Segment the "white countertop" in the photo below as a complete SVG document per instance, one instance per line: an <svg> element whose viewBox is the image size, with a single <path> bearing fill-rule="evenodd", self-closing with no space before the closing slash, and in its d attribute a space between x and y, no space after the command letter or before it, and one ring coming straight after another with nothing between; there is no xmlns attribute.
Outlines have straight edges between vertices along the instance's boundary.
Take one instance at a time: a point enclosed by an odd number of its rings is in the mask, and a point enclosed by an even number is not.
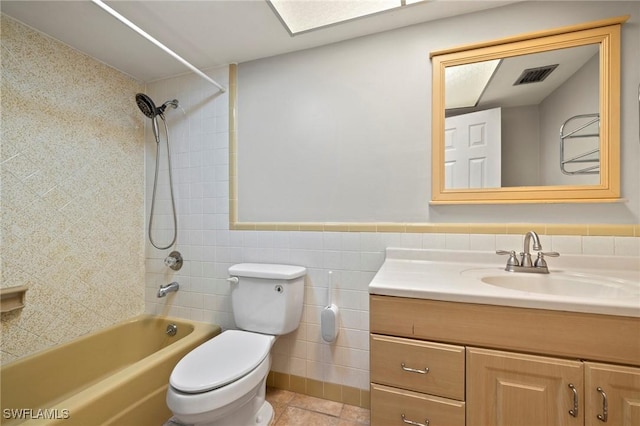
<svg viewBox="0 0 640 426"><path fill-rule="evenodd" d="M601 279L608 287L622 286L632 296L621 298L597 297L586 297L578 295L556 295L515 290L484 283L478 277L483 275L502 276L530 276L539 274L504 272L507 256L499 256L492 252L439 250L398 249L388 248L386 254L386 260L369 285L369 294L460 302L567 311L625 316L640 317L640 257L610 256L562 255L558 258L546 258L551 276L585 277L589 281L596 283Z"/></svg>

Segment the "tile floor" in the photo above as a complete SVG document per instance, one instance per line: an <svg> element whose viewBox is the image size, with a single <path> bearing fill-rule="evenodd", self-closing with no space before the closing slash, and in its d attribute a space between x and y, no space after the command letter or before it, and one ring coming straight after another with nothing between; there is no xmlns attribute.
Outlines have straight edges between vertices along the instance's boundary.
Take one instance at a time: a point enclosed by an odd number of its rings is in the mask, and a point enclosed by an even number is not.
<svg viewBox="0 0 640 426"><path fill-rule="evenodd" d="M370 415L367 409L322 399L275 388L267 388L266 398L274 408L275 414L271 426L362 426L370 424Z"/></svg>

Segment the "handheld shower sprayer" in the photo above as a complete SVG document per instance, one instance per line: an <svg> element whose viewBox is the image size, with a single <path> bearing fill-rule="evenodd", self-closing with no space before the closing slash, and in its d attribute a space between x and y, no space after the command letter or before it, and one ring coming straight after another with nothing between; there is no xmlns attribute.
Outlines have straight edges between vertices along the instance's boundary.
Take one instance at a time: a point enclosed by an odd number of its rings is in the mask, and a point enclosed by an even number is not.
<svg viewBox="0 0 640 426"><path fill-rule="evenodd" d="M137 93L135 99L139 108L144 115L152 120L153 131L156 142L159 144L159 128L157 118L159 115L164 120L164 116L163 114L167 106L171 106L174 109L178 107L179 103L177 99L167 101L158 108L150 97L143 93Z"/></svg>
<svg viewBox="0 0 640 426"><path fill-rule="evenodd" d="M167 101L158 108L150 97L143 93L139 93L134 97L139 108L144 115L152 120L152 127L157 147L153 190L148 230L150 243L156 248L163 250L169 248L175 243L177 236L177 221L174 196L173 191L171 163L169 144L169 134L167 124L164 116L164 112L168 105L174 109L179 107L179 103L177 99ZM160 149L159 151L160 140L159 129L157 118L159 116L162 120L164 125L167 144L167 156L169 180L169 185L173 215L174 232L172 241L167 246L158 246L154 241L152 235L152 228L158 176Z"/></svg>
<svg viewBox="0 0 640 426"><path fill-rule="evenodd" d="M174 109L178 108L180 102L176 99L170 100L167 101L159 107L156 107L154 102L150 97L143 93L137 93L136 96L136 102L139 108L143 113L143 114L149 118L153 118L159 115L162 116L167 106L170 106Z"/></svg>

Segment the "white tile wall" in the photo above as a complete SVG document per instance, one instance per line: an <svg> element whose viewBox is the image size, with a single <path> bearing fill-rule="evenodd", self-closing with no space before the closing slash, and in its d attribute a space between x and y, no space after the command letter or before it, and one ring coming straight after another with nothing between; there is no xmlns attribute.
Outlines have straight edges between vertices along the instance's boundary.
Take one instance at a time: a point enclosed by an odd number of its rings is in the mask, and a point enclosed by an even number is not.
<svg viewBox="0 0 640 426"><path fill-rule="evenodd" d="M365 389L369 388L369 323L368 284L383 261L385 247L428 248L470 250L518 249L522 244L522 235L440 234L349 232L229 231L228 223L228 95L214 96L215 88L194 76L184 76L152 83L147 90L156 102L177 98L187 113L169 111L173 152L177 155L174 167L179 225L178 249L185 258L185 267L176 274L164 266L162 260L168 253L147 247L145 311L219 323L224 328L234 328L234 323L230 307L227 268L237 262L273 262L303 265L309 269L305 290L305 302L302 321L298 330L278 340L274 349L273 370L323 381ZM569 253L612 254L640 254L640 239L619 237L546 236L541 236L545 249ZM327 302L328 273L333 270L334 301L340 308L340 332L336 343L326 344L320 337L320 311ZM147 205L150 199L155 144L147 136ZM158 286L174 280L180 282L181 290L161 300L156 297ZM208 74L223 84L228 84L228 68L211 69ZM161 209L164 218L154 220L163 224L162 232L166 237L169 220L166 206Z"/></svg>

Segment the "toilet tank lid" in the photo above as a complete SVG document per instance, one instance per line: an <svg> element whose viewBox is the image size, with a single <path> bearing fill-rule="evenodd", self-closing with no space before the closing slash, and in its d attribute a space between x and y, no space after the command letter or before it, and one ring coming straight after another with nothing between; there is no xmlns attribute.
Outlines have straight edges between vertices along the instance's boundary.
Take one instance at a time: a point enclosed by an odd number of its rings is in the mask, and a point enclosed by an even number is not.
<svg viewBox="0 0 640 426"><path fill-rule="evenodd" d="M232 276L258 278L273 279L281 279L290 280L306 275L306 268L300 266L276 264L241 263L229 267L228 272Z"/></svg>

